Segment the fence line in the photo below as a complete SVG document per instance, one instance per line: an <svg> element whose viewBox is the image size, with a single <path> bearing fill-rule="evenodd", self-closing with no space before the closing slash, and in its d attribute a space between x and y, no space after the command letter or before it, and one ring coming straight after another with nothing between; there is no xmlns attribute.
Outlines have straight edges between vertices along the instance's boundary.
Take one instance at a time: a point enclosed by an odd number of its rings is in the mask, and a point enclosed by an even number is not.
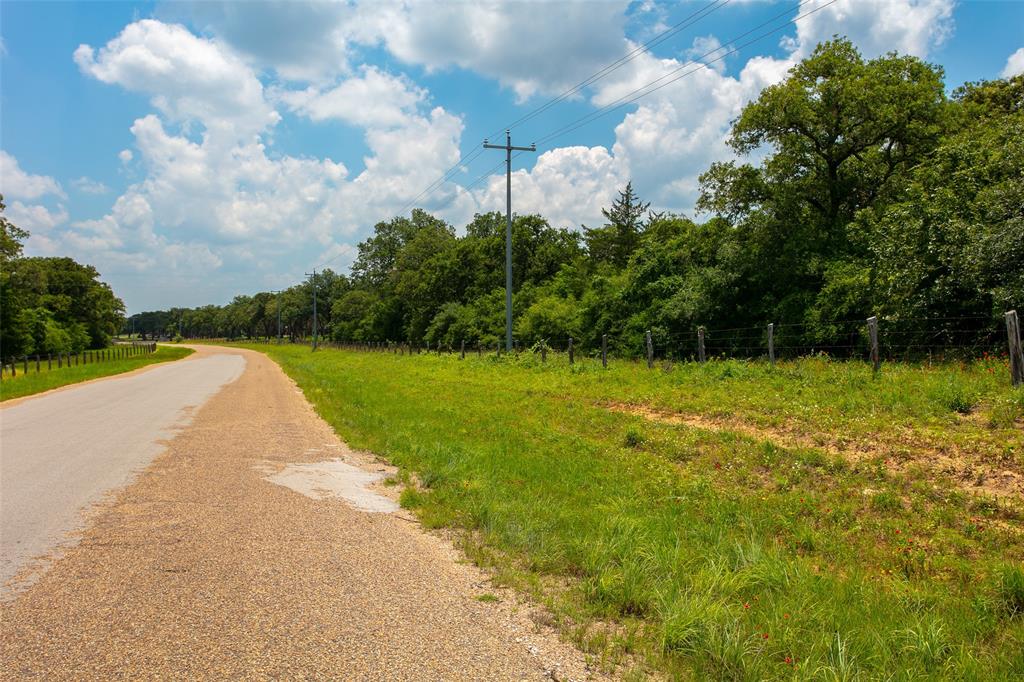
<svg viewBox="0 0 1024 682"><path fill-rule="evenodd" d="M34 373L39 374L42 370L42 365L45 361L47 371L103 362L119 360L155 352L157 348L157 343L134 343L116 345L108 348L92 350L85 350L75 353L38 354L7 358L0 365L0 379L17 377L19 373L26 375L30 373L30 368L34 367Z"/></svg>

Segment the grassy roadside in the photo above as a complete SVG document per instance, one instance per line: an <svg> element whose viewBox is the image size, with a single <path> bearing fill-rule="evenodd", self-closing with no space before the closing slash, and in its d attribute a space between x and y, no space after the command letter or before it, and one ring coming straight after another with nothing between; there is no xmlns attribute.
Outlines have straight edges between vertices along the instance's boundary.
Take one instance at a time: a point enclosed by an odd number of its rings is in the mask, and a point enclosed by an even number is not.
<svg viewBox="0 0 1024 682"><path fill-rule="evenodd" d="M13 378L5 376L0 386L0 402L38 393L55 388L88 380L127 372L147 365L180 359L192 353L191 349L179 347L158 346L154 353L139 355L117 360L92 363L68 367L46 369L44 364L41 372L36 373L34 364L30 364L29 374L22 373L19 365L19 374Z"/></svg>
<svg viewBox="0 0 1024 682"><path fill-rule="evenodd" d="M968 483L934 468L914 448L946 444L978 466L987 462L1016 475L1022 471L1024 392L1009 390L997 360L961 367L888 367L877 380L863 364L808 360L782 364L774 371L758 363L720 362L653 371L625 362L604 371L595 363L537 365L532 358L519 361L325 351L312 355L307 348L253 346L279 361L321 413L351 445L379 453L419 480L403 494L403 504L416 509L426 525L459 530L469 556L494 569L499 580L529 591L549 605L560 627L599 662L623 663L639 677L655 670L679 679L910 679L914 678L1011 679L1024 675L1024 539L1019 499L975 494ZM725 426L672 423L608 407L627 404L749 422L767 429L764 438ZM859 457L812 445L781 445L771 435L776 427L828 443L874 441L889 445Z"/></svg>

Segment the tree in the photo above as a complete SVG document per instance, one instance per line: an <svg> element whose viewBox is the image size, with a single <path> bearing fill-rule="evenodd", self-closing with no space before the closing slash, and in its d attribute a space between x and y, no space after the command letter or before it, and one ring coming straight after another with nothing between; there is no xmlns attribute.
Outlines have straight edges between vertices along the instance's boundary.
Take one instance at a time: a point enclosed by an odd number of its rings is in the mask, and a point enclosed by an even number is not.
<svg viewBox="0 0 1024 682"><path fill-rule="evenodd" d="M886 205L898 194L912 168L929 155L939 142L946 104L941 69L913 57L891 54L866 62L847 39L838 39L818 45L812 55L791 69L788 79L766 89L744 109L731 131L730 144L741 155L766 147L771 151L760 165L716 163L702 177L698 208L726 218L739 229L746 263L740 265L744 291L739 298L749 302L752 314L763 319L798 320L807 316L817 297L832 274L851 284L863 280L860 276L850 277L850 267L867 267L868 247L853 220L859 211ZM848 311L859 316L870 312L856 304Z"/></svg>
<svg viewBox="0 0 1024 682"><path fill-rule="evenodd" d="M587 250L592 260L599 263L608 263L618 268L623 268L639 243L639 238L644 226L642 218L648 211L650 204L642 202L634 193L631 182L628 182L626 188L622 190L610 209L601 209L608 223L600 228L584 228Z"/></svg>

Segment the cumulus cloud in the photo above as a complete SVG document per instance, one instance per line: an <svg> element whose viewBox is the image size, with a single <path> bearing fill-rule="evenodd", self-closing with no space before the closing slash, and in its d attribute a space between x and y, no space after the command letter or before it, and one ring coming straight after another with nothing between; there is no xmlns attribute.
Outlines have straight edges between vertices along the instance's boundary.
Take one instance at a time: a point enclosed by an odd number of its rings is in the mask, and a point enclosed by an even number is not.
<svg viewBox="0 0 1024 682"><path fill-rule="evenodd" d="M133 154L131 150L127 149L123 149L118 153L118 157L122 163L129 163L133 158Z"/></svg>
<svg viewBox="0 0 1024 682"><path fill-rule="evenodd" d="M604 221L600 208L609 206L618 189L625 185L628 178L621 160L614 157L603 147L574 146L558 148L541 154L531 171L521 170L513 173L512 178L514 209L517 213L540 213L555 226L576 228L583 224L593 226ZM485 188L475 194L475 200L483 210L505 210L505 176L492 176Z"/></svg>
<svg viewBox="0 0 1024 682"><path fill-rule="evenodd" d="M388 74L373 66L365 66L360 76L350 78L324 90L312 87L299 91L285 91L280 93L279 98L294 110L314 121L337 119L362 127L375 127L400 125L407 123L418 107L426 98L426 91L416 86L407 78Z"/></svg>
<svg viewBox="0 0 1024 682"><path fill-rule="evenodd" d="M402 1L377 0L357 3L297 3L293 2L229 3L195 3L183 8L190 17L261 65L269 66L286 79L321 82L350 72L353 49L382 46L404 63L436 70L460 67L493 78L525 100L539 91L548 93L571 86L623 53L626 0L567 0L555 3L515 2L439 3L422 0Z"/></svg>
<svg viewBox="0 0 1024 682"><path fill-rule="evenodd" d="M5 151L0 150L0 192L8 199L36 200L46 195L53 195L63 199L67 197L56 180L48 176L30 174L22 170L16 158Z"/></svg>
<svg viewBox="0 0 1024 682"><path fill-rule="evenodd" d="M265 101L262 84L250 67L223 45L194 35L183 26L167 24L154 20L143 20L127 25L119 35L98 50L84 43L75 50L74 59L82 72L106 83L119 85L131 91L149 95L154 107L171 120L182 122L199 122L208 127L229 127L239 135L253 135L278 122L280 115Z"/></svg>
<svg viewBox="0 0 1024 682"><path fill-rule="evenodd" d="M217 40L198 38L182 28L148 20L128 26L102 49L80 48L75 56L85 74L151 95L156 111L132 123L133 149L120 153L121 162L135 160L143 177L125 190L105 216L75 223L61 236L64 246L117 273L140 272L160 266L170 281L204 271L208 278L228 278L234 291L253 285L229 280L255 270L274 271L285 254L305 253L313 263L333 253L342 265L351 258L360 232L385 217L457 160L463 121L440 107L428 108L428 94L405 77L368 66L343 79L295 91L280 85L266 91L253 69ZM313 122L339 120L363 128L367 150L363 170L353 176L345 165L328 158L297 157L272 151L269 133L277 118L276 103ZM171 75L165 64L179 64L189 52L196 73ZM236 94L227 95L214 85L227 78L240 84ZM191 135L187 124L195 120L203 126L202 136Z"/></svg>
<svg viewBox="0 0 1024 682"><path fill-rule="evenodd" d="M1001 78L1009 78L1019 74L1024 73L1024 46L1011 54L1001 74Z"/></svg>
<svg viewBox="0 0 1024 682"><path fill-rule="evenodd" d="M68 220L68 213L63 205L59 205L55 210L39 204L27 204L14 199L7 207L7 216L14 225L27 230L34 236L48 233Z"/></svg>
<svg viewBox="0 0 1024 682"><path fill-rule="evenodd" d="M830 39L836 33L851 39L866 56L873 57L892 51L924 57L934 48L942 44L952 33L954 0L840 0L801 20L797 25L796 37L789 45L798 59L807 56L818 42ZM815 6L809 3L803 12Z"/></svg>

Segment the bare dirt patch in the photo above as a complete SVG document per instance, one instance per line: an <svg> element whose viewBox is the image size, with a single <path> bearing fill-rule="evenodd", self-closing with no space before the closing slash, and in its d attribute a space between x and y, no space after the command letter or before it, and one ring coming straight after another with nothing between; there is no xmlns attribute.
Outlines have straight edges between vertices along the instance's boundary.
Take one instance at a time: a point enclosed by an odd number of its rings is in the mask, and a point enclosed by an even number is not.
<svg viewBox="0 0 1024 682"><path fill-rule="evenodd" d="M888 470L900 473L919 467L927 471L942 475L955 482L958 488L973 495L985 495L1009 498L1019 502L1024 500L1024 474L1011 464L1000 465L984 461L976 454L952 445L937 446L923 442L914 434L907 432L895 440L877 437L871 440L824 433L810 434L794 429L767 427L753 424L736 417L722 417L664 411L641 404L612 402L603 404L604 408L661 423L682 425L692 428L714 431L730 431L758 440L766 440L785 448L813 448L857 462L881 459Z"/></svg>

